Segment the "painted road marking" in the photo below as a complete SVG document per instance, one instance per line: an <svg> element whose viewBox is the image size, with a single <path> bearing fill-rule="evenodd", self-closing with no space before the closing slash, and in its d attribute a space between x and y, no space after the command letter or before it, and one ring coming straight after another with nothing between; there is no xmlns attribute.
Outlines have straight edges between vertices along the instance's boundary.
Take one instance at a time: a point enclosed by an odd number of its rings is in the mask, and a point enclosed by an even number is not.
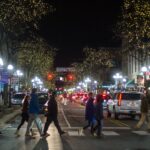
<svg viewBox="0 0 150 150"><path fill-rule="evenodd" d="M68 135L71 136L84 136L86 135L82 132L76 131L68 131Z"/></svg>
<svg viewBox="0 0 150 150"><path fill-rule="evenodd" d="M120 126L120 127L124 126L128 127L130 126L120 121L112 119L109 120L109 121L115 124Z"/></svg>
<svg viewBox="0 0 150 150"><path fill-rule="evenodd" d="M108 136L116 136L121 135L113 131L102 131L102 134Z"/></svg>
<svg viewBox="0 0 150 150"><path fill-rule="evenodd" d="M149 133L146 131L131 131L134 133L140 135L150 135L150 133Z"/></svg>
<svg viewBox="0 0 150 150"><path fill-rule="evenodd" d="M103 127L103 130L131 130L131 128L129 127ZM83 129L83 127L61 127L65 130L79 130Z"/></svg>
<svg viewBox="0 0 150 150"><path fill-rule="evenodd" d="M68 127L72 127L71 126L64 112L63 108L61 108L61 111L64 118L68 126Z"/></svg>
<svg viewBox="0 0 150 150"><path fill-rule="evenodd" d="M78 116L80 115L76 116L78 115L68 115L68 117L77 118L82 118L86 116L80 116L82 115Z"/></svg>

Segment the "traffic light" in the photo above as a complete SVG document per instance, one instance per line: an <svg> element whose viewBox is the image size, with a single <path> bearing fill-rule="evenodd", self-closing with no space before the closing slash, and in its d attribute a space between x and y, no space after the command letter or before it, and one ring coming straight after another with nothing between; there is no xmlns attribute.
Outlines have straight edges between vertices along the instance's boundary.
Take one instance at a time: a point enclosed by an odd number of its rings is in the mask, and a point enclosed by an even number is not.
<svg viewBox="0 0 150 150"><path fill-rule="evenodd" d="M66 76L67 80L68 81L74 81L75 78L73 74L67 74L67 78Z"/></svg>
<svg viewBox="0 0 150 150"><path fill-rule="evenodd" d="M53 79L54 77L55 76L51 73L48 73L47 77L47 81L48 79L49 81Z"/></svg>

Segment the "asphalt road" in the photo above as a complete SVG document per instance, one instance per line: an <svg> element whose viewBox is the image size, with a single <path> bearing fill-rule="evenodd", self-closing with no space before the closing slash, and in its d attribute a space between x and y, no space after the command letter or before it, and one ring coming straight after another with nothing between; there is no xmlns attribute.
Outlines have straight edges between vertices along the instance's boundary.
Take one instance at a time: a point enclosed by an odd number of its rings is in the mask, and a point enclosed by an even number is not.
<svg viewBox="0 0 150 150"><path fill-rule="evenodd" d="M74 103L70 103L65 106L60 103L59 106L59 121L61 126L67 133L61 137L59 136L57 131L54 125L51 125L48 132L51 134L47 139L41 139L37 131L37 135L35 139L27 139L24 137L27 123L20 129L21 136L17 137L14 134L15 131L20 121L20 116L17 116L12 122L8 123L7 128L3 131L3 135L0 136L0 150L57 150L112 150L150 150L150 134L146 130L146 124L140 131L136 131L132 128L137 122L139 118L132 119L128 116L120 116L120 120L116 120L112 118L105 118L104 120L103 133L104 137L100 139L95 136L90 135L89 129L83 132L82 128L86 123L84 116L84 107L78 104ZM44 124L45 121L45 117L41 114L41 118ZM34 129L36 132L36 126Z"/></svg>

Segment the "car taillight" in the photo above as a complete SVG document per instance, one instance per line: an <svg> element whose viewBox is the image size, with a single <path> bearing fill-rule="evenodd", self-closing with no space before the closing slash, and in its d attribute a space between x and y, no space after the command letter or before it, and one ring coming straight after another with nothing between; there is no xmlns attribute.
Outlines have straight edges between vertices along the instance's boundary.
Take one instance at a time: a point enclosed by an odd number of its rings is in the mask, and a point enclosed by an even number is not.
<svg viewBox="0 0 150 150"><path fill-rule="evenodd" d="M122 94L120 94L118 100L118 106L121 106L122 96Z"/></svg>

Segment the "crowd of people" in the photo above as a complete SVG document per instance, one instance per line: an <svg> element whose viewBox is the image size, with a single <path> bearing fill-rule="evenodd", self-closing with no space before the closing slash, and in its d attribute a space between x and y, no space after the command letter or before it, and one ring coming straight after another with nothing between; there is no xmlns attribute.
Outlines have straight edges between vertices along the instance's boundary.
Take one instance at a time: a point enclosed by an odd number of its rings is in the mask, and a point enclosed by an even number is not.
<svg viewBox="0 0 150 150"><path fill-rule="evenodd" d="M48 102L48 111L46 115L46 121L43 129L42 124L42 122L39 116L38 117L39 111L39 106L37 94L36 95L37 89L33 88L32 91L33 92L29 95L26 95L23 101L22 108L22 115L21 113L22 118L20 123L15 133L18 137L20 135L19 132L19 131L21 127L24 123L26 120L27 124L28 122L26 131L25 136L28 137L34 138L35 133L33 132L32 128L34 124L36 125L38 130L41 137L46 137L50 135L47 131L49 127L49 126L52 122L53 121L57 129L59 134L61 135L65 133L61 128L58 121L57 117L58 113L57 103L55 98L56 94L56 92L54 91L52 91L49 97Z"/></svg>
<svg viewBox="0 0 150 150"><path fill-rule="evenodd" d="M104 116L103 115L103 100L102 93L99 93L96 97L96 103L92 103L94 102L93 94L91 91L88 95L88 100L85 107L85 119L86 119L88 123L87 125L83 127L83 130L88 129L86 128L90 127L90 131L92 135L96 133L97 136L99 137L103 137L102 133L103 123ZM150 123L148 115L148 111L149 107L148 103L149 99L147 90L145 90L141 96L141 116L138 122L134 127L134 129L139 130L146 121L147 124L147 129L149 133L150 131Z"/></svg>
<svg viewBox="0 0 150 150"><path fill-rule="evenodd" d="M31 94L27 94L23 100L22 104L22 108L21 121L16 130L15 134L19 137L19 131L22 125L26 122L28 123L26 131L25 136L28 137L34 138L35 132L33 132L33 128L32 130L34 124L36 125L38 130L41 137L46 137L50 135L47 131L51 123L53 122L57 129L60 136L65 133L61 128L57 117L58 115L58 110L56 98L56 92L52 90L48 98L48 110L45 116L46 116L46 121L43 128L42 123L42 122L39 116L39 105L38 98L36 93L38 89L33 88ZM90 127L90 131L92 135L96 134L99 137L103 137L102 132L104 115L103 117L103 97L101 92L97 94L95 102L94 101L94 94L90 91L88 94L88 99L85 108L85 119L89 123L83 127L83 131L84 130ZM149 132L150 130L150 122L148 116L148 100L147 91L145 91L141 98L141 117L139 121L134 128L135 129L140 129L144 123L146 120L147 122L147 127ZM66 101L65 104L63 105L66 105ZM63 97L66 98L66 97L67 96ZM0 134L2 134L1 131Z"/></svg>

